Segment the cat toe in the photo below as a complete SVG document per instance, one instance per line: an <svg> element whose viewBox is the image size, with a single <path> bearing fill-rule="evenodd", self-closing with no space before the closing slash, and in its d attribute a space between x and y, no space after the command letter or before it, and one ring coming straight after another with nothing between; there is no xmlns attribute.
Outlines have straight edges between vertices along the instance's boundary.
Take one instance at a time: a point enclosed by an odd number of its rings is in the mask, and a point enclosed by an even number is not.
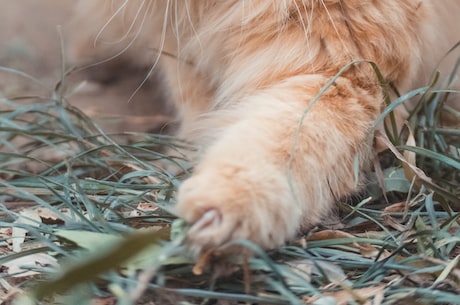
<svg viewBox="0 0 460 305"><path fill-rule="evenodd" d="M221 244L227 239L228 241L231 230L224 228L226 227L223 222L222 215L220 210L214 208L207 211L195 222L193 223L188 232L187 243L195 245L200 245L204 247L215 247Z"/></svg>
<svg viewBox="0 0 460 305"><path fill-rule="evenodd" d="M241 171L237 180L219 174L219 172L208 171L193 176L184 182L179 190L177 203L175 209L178 215L190 225L186 240L187 245L192 248L199 249L215 249L224 247L233 241L248 240L266 249L282 245L286 239L293 235L299 222L300 211L283 200L288 190L283 191L276 183L266 183L267 179L251 179L248 173Z"/></svg>

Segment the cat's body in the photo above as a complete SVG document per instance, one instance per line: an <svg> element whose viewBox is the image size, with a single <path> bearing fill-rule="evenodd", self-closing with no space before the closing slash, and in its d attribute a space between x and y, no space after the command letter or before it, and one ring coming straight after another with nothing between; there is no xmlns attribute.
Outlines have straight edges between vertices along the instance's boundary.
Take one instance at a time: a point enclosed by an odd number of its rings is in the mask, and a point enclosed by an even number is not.
<svg viewBox="0 0 460 305"><path fill-rule="evenodd" d="M460 37L460 2L449 0L401 0L387 1L355 0L254 0L107 1L81 0L77 11L82 25L73 44L74 59L104 59L124 48L120 44L130 46L119 55L136 66L152 65L156 58L155 49L174 54L177 58L161 55L159 67L165 73L182 122L179 135L202 146L203 150L193 174L179 189L177 212L193 226L190 233L190 242L198 248L217 247L230 240L249 239L267 248L279 245L292 236L299 227L315 224L328 213L336 200L353 192L359 184L355 174L356 165L363 169L368 163L372 146L372 125L384 107L380 84L371 65L365 62L353 64L315 101L321 89L346 65L361 59L375 62L388 82L393 82L402 93L426 82L441 57ZM92 48L95 38L98 48Z"/></svg>

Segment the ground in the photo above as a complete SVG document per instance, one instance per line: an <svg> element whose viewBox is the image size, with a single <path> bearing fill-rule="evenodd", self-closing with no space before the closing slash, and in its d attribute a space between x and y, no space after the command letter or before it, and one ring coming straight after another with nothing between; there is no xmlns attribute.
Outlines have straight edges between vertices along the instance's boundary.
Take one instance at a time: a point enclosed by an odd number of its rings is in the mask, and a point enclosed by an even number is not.
<svg viewBox="0 0 460 305"><path fill-rule="evenodd" d="M71 26L72 6L73 0L23 0L19 1L0 1L0 66L24 72L38 79L44 85L38 86L31 81L15 75L10 72L0 71L0 95L11 97L21 95L25 92L48 96L60 78L61 64L61 57L60 36L63 37L65 53L65 40L68 32L79 29ZM116 78L107 84L99 84L89 81L75 93L69 96L70 103L82 109L89 115L97 117L100 124L110 131L143 131L158 130L167 119L167 115L162 104L161 88L146 86L131 99L131 95L142 82L144 74L120 78ZM88 81L90 75L83 70L72 75L67 79L71 82L69 87L76 86L84 81ZM99 68L104 69L103 65Z"/></svg>

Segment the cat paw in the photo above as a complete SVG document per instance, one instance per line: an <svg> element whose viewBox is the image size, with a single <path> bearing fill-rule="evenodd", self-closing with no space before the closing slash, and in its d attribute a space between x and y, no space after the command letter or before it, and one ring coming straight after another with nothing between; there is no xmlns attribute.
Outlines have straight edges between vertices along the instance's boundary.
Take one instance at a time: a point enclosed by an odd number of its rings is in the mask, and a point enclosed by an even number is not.
<svg viewBox="0 0 460 305"><path fill-rule="evenodd" d="M285 240L293 236L300 222L301 212L293 202L288 183L283 176L268 167L255 169L232 166L221 166L217 169L201 170L184 182L179 191L176 211L185 221L191 225L187 237L187 243L191 248L200 251L208 249L216 249L232 241L241 240L248 240L266 249L275 247L283 244Z"/></svg>

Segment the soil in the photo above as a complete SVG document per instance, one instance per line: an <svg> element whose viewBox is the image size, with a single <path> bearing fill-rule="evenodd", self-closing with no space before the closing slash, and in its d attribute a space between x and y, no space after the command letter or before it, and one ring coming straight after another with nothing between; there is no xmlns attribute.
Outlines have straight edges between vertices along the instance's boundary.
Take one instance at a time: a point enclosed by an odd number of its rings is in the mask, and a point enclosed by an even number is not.
<svg viewBox="0 0 460 305"><path fill-rule="evenodd" d="M72 14L72 4L75 0L31 0L9 1L0 1L0 68L0 91L0 95L7 98L28 95L51 96L53 90L61 78L62 64L61 49L65 52L65 44L65 40ZM68 92L74 92L66 96L69 102L91 116L108 131L163 131L170 120L172 111L165 107L163 90L156 80L150 81L138 90L144 79L147 72L143 71L133 71L126 67L112 73L110 79L98 79L94 73L108 68L101 64L94 69L76 72L66 79L69 88ZM40 85L29 79L18 75L18 73L26 73L39 81ZM61 48L61 40L64 42L64 49ZM75 93L72 88L78 88Z"/></svg>

